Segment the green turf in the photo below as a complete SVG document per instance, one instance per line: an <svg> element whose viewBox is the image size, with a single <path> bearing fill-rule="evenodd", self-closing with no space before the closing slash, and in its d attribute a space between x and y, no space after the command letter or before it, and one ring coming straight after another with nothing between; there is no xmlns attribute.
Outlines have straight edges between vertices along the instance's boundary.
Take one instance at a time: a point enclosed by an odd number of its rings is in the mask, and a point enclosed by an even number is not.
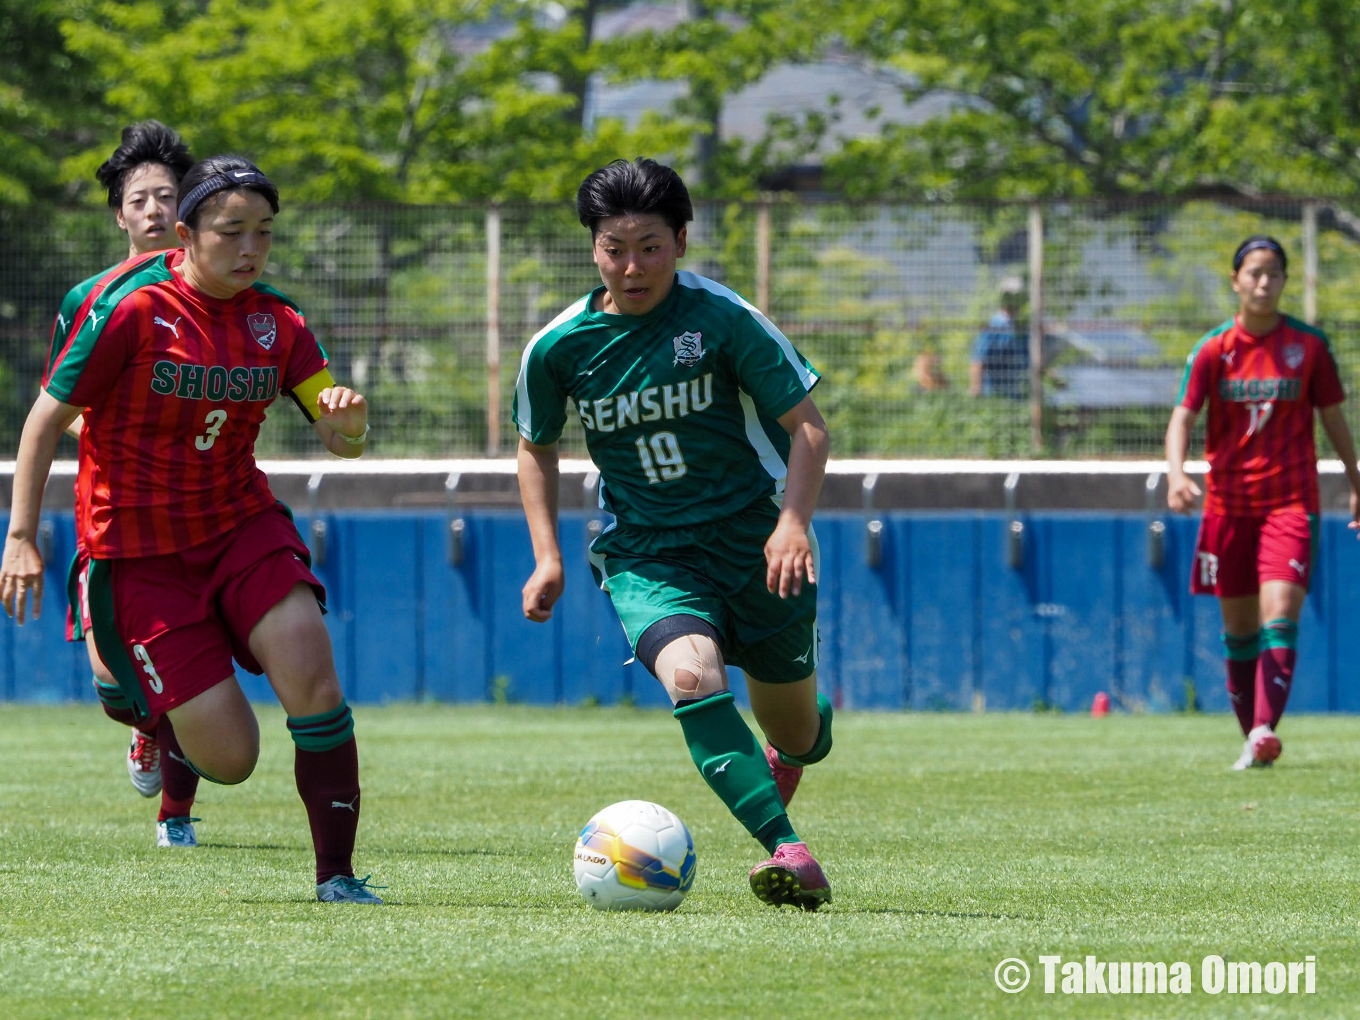
<svg viewBox="0 0 1360 1020"><path fill-rule="evenodd" d="M380 909L315 903L305 816L291 783L291 748L278 709L261 709L264 752L255 776L240 788L202 787L198 851L153 849L154 804L133 793L120 760L122 733L93 707L0 707L0 1016L21 1018L498 1017L702 1018L1033 1017L1354 1017L1360 1014L1360 819L1360 743L1349 718L1288 719L1282 763L1270 772L1229 772L1240 745L1229 717L1108 717L837 714L834 754L807 774L792 816L832 879L835 903L815 916L763 906L749 894L745 873L762 855L695 774L675 722L665 713L616 709L408 706L356 710L365 792L356 866L388 887ZM577 829L599 806L634 796L664 803L688 823L697 842L698 881L675 915L594 913L575 894L570 854ZM992 971L1002 958L1081 957L1090 952L1108 960L1191 961L1196 991L1186 996L1069 996L998 992ZM1199 962L1209 953L1264 962L1317 956L1316 995L1209 996L1199 989Z"/></svg>

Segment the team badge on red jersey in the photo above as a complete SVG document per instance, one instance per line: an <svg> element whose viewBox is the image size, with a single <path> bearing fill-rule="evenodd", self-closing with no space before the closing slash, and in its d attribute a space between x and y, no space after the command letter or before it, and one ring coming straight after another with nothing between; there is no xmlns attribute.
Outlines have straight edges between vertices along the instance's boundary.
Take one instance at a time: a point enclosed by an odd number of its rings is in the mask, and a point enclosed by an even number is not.
<svg viewBox="0 0 1360 1020"><path fill-rule="evenodd" d="M1284 345L1283 351L1286 364L1290 369L1296 369L1301 366L1305 358L1305 349L1302 343L1291 342Z"/></svg>
<svg viewBox="0 0 1360 1020"><path fill-rule="evenodd" d="M673 338L673 345L675 353L675 362L686 367L691 367L697 364L704 354L700 332L687 332Z"/></svg>
<svg viewBox="0 0 1360 1020"><path fill-rule="evenodd" d="M252 335L264 350L270 350L275 342L277 334L275 317L271 314L265 313L252 313L247 316L247 323Z"/></svg>

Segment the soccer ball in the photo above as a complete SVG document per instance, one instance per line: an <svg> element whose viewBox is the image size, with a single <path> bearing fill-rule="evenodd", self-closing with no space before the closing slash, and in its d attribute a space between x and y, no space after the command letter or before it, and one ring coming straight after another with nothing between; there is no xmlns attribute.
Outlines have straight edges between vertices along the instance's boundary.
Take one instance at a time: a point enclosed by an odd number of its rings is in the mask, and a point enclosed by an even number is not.
<svg viewBox="0 0 1360 1020"><path fill-rule="evenodd" d="M586 823L575 844L574 869L578 891L592 907L605 910L673 910L679 905L695 880L696 859L692 837L682 821L666 808L648 801L632 800L616 803L601 810Z"/></svg>

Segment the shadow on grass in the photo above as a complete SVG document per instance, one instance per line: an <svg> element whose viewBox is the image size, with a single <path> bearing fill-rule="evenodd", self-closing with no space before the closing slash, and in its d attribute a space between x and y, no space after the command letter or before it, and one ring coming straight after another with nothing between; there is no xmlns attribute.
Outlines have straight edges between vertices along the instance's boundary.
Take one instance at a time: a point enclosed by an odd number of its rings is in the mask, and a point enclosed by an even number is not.
<svg viewBox="0 0 1360 1020"><path fill-rule="evenodd" d="M248 844L213 842L203 842L198 845L205 848L228 850L273 851L300 851L305 849L300 845L290 846L271 844Z"/></svg>
<svg viewBox="0 0 1360 1020"><path fill-rule="evenodd" d="M481 856L488 857L511 856L522 856L524 852L511 849L464 848L447 849L443 848L408 848L404 847L392 849L373 848L374 853L381 853L386 856L400 857L407 856L435 856L464 857Z"/></svg>
<svg viewBox="0 0 1360 1020"><path fill-rule="evenodd" d="M946 918L960 920L978 920L982 919L1032 922L1039 919L1030 915L1020 915L984 912L963 912L884 907L847 908L833 904L835 914L897 915Z"/></svg>

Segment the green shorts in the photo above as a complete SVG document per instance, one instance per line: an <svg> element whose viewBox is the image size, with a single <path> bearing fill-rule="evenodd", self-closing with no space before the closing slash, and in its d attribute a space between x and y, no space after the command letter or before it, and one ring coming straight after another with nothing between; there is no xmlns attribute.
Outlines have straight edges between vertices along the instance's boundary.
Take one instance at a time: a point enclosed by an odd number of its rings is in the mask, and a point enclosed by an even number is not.
<svg viewBox="0 0 1360 1020"><path fill-rule="evenodd" d="M764 546L776 524L779 509L771 502L760 502L722 521L675 529L649 529L617 524L606 529L590 546L590 561L598 584L610 595L631 646L636 650L639 639L649 627L668 616L692 615L709 622L722 637L725 662L742 669L756 680L773 683L795 682L809 676L817 667L816 584L804 584L799 595L783 599L767 590ZM809 529L815 567L821 569L815 533Z"/></svg>

